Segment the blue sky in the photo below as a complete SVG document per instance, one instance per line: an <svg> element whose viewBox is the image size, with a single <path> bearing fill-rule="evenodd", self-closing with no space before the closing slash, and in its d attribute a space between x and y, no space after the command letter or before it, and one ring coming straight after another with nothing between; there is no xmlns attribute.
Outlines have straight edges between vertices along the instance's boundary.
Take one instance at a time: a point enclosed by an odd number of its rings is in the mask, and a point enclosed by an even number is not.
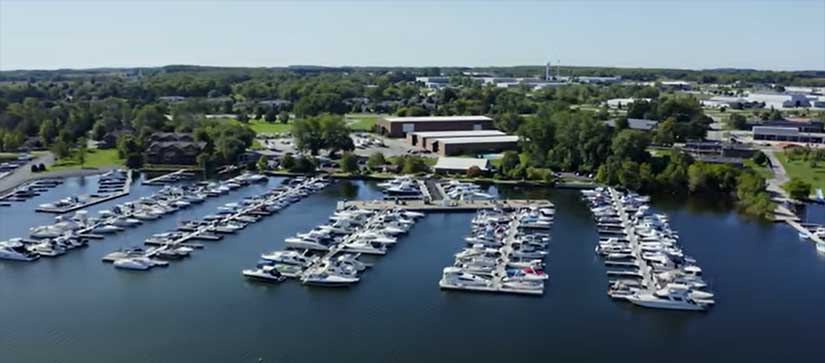
<svg viewBox="0 0 825 363"><path fill-rule="evenodd" d="M461 1L433 2L371 1L354 2L220 1L88 1L0 0L0 69L42 69L183 64L234 66L283 66L291 64L405 66L473 66L543 64L549 59L567 65L696 68L730 67L785 70L802 69L825 70L825 0L799 1L627 1L529 2Z"/></svg>

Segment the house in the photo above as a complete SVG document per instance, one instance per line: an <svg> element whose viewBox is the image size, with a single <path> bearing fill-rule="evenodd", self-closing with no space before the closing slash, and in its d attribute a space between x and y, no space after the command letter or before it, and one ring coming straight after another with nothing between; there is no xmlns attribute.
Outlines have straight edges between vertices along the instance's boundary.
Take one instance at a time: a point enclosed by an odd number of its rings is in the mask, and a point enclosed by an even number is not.
<svg viewBox="0 0 825 363"><path fill-rule="evenodd" d="M487 130L494 129L492 119L486 116L426 116L422 117L388 117L380 119L376 122L376 128L379 133L391 137L404 137L408 133L420 131L449 131L472 130Z"/></svg>
<svg viewBox="0 0 825 363"><path fill-rule="evenodd" d="M117 130L106 133L98 142L96 146L100 149L109 149L117 147L117 139L122 135L131 134L131 131L125 130Z"/></svg>
<svg viewBox="0 0 825 363"><path fill-rule="evenodd" d="M203 150L206 144L203 142L195 142L192 134L182 133L155 133L150 136L148 140L149 144L144 154L146 162L150 164L173 165L193 165L197 164L197 157Z"/></svg>

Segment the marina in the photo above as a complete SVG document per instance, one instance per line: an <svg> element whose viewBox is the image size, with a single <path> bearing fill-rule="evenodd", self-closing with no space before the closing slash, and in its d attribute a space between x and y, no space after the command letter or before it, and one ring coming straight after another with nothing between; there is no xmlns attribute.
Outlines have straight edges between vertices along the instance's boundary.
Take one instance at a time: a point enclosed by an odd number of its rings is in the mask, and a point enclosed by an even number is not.
<svg viewBox="0 0 825 363"><path fill-rule="evenodd" d="M100 176L98 183L99 183L97 192L91 195L83 197L79 196L68 197L55 202L42 204L34 210L40 212L44 212L60 214L78 210L101 203L128 195L130 191L132 182L132 170L125 171L118 169L106 173Z"/></svg>
<svg viewBox="0 0 825 363"><path fill-rule="evenodd" d="M106 209L98 211L99 217L90 216L86 210L78 210L71 218L63 215L55 217L55 223L30 228L29 234L32 239L14 238L0 243L0 248L27 249L30 253L23 257L15 253L0 254L0 259L35 261L41 256L50 257L61 256L73 249L86 246L89 239L102 239L107 235L118 233L142 224L146 221L153 221L195 204L203 203L206 198L222 195L252 183L265 181L267 177L251 174L243 174L226 181L217 183L204 183L190 187L185 186L179 187L168 186L148 197L144 197ZM214 235L203 233L198 235L198 239L217 239Z"/></svg>
<svg viewBox="0 0 825 363"><path fill-rule="evenodd" d="M550 239L549 231L552 225L555 211L551 208L524 208L507 211L501 210L481 210L472 221L473 229L471 235L464 239L470 245L455 255L455 263L443 269L439 286L444 289L536 295L543 295L545 282L550 277L544 272L546 252Z"/></svg>
<svg viewBox="0 0 825 363"><path fill-rule="evenodd" d="M96 361L102 355L121 362L168 361L290 361L380 361L402 356L439 361L475 360L483 363L526 359L605 360L631 355L642 361L655 360L639 351L664 352L675 362L696 361L707 349L720 352L717 359L731 361L783 361L783 351L793 350L798 362L816 362L824 353L816 333L825 312L807 307L825 304L825 292L810 287L825 284L825 256L798 239L796 231L783 224L757 224L740 217L727 206L655 197L648 204L659 213L666 214L673 229L679 231L680 245L698 261L719 300L708 314L640 309L629 303L617 303L605 295L609 271L620 270L618 266L608 266L593 252L600 228L578 192L546 188L482 187L482 191L502 200L547 200L555 204L552 241L544 272L553 277L545 282L544 294L520 298L499 293L474 294L436 288L445 267L455 263L454 254L467 246L465 239L479 209L450 213L427 213L384 255L359 255L366 269L358 274L359 281L345 289L318 288L295 281L264 285L241 277L241 270L254 268L262 252L288 249L284 240L329 222L330 213L342 201L383 199L383 191L372 182L340 181L308 197L271 218L264 218L235 233L225 233L220 243L190 240L186 247L205 246L210 250L180 263L171 262L159 273L125 273L100 262L101 257L119 248L128 248L156 233L175 231L183 222L201 219L229 203L260 195L283 184L283 178L272 177L266 182L250 184L113 235L57 259L43 259L35 264L0 260L0 294L11 297L4 305L5 324L0 328L0 346L8 360L23 362L48 361L57 354L71 355L77 361ZM41 199L84 193L78 178L69 178L45 195L20 203L20 209L0 209L0 240L27 234L31 226L52 222L52 216L32 212ZM437 349L419 336L474 345L474 351ZM135 183L132 193L135 200L155 194L160 188ZM559 343L512 351L499 348L536 340ZM89 216L114 208L117 200L88 208ZM349 344L330 344L319 350L317 341L340 339L344 333ZM216 344L168 343L184 332L193 341ZM730 350L744 339L756 342L748 350ZM584 350L573 342L600 341L596 347ZM279 344L261 345L260 331ZM93 332L105 330L107 334L95 336L95 349L88 349ZM66 318L66 311L83 318L83 325ZM37 341L41 349L29 349L27 341ZM54 333L42 331L47 324ZM507 334L490 334L505 329ZM92 187L95 179L86 177Z"/></svg>
<svg viewBox="0 0 825 363"><path fill-rule="evenodd" d="M311 178L293 186L276 188L262 195L247 198L239 203L228 203L221 207L213 219L208 216L201 220L182 221L178 223L178 231L158 233L154 234L145 240L145 244L153 247L146 250L139 248L120 249L110 253L103 257L103 262L112 262L115 268L134 270L146 270L159 266L168 266L166 262L160 260L178 260L190 255L194 248L202 248L202 245L193 245L186 242L193 240L222 240L221 234L234 233L244 228L250 223L258 222L260 217L253 215L252 211L269 215L276 213L312 193L324 188L328 184L325 180L317 178Z"/></svg>
<svg viewBox="0 0 825 363"><path fill-rule="evenodd" d="M622 193L612 187L581 191L584 197L590 203L592 212L599 227L600 240L594 252L606 260L604 265L622 270L607 270L609 281L608 297L619 300L625 300L642 307L661 309L705 311L715 303L713 294L707 290L707 284L702 277L702 269L696 265L696 260L684 254L678 245L679 235L671 229L666 215L653 213L647 204L650 198L630 193Z"/></svg>
<svg viewBox="0 0 825 363"><path fill-rule="evenodd" d="M297 279L304 285L328 287L345 287L360 281L358 275L370 266L357 259L362 255L385 255L402 234L408 233L416 219L425 216L421 213L394 209L378 211L353 208L344 208L336 211L330 219L331 223L323 224L306 233L300 233L284 240L289 250L263 253L256 269L244 269L242 275L251 279L279 282L288 277Z"/></svg>

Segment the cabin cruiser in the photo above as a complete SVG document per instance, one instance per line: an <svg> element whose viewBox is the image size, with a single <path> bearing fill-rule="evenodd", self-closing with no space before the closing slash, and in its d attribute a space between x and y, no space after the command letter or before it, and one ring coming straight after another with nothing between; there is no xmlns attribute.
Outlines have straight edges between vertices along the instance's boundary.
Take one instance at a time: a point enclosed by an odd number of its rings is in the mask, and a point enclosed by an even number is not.
<svg viewBox="0 0 825 363"><path fill-rule="evenodd" d="M305 273L301 280L303 284L330 287L345 287L353 284L359 281L360 278L353 276L348 276L337 273L328 269L320 269L313 271L309 271Z"/></svg>
<svg viewBox="0 0 825 363"><path fill-rule="evenodd" d="M385 245L381 243L368 241L359 239L354 241L349 242L343 245L343 251L357 253L371 254L378 255L385 255L387 250Z"/></svg>
<svg viewBox="0 0 825 363"><path fill-rule="evenodd" d="M492 288L493 284L492 280L473 274L466 272L460 268L452 266L454 267L447 267L443 269L442 279L439 281L439 285L443 288L467 287L472 288Z"/></svg>
<svg viewBox="0 0 825 363"><path fill-rule="evenodd" d="M40 255L36 252L30 250L20 242L14 241L5 241L0 243L0 259L19 261L34 261L39 259Z"/></svg>
<svg viewBox="0 0 825 363"><path fill-rule="evenodd" d="M105 224L94 228L92 232L99 233L108 234L115 233L121 231L125 230L124 229L115 225L111 224Z"/></svg>
<svg viewBox="0 0 825 363"><path fill-rule="evenodd" d="M706 310L709 306L709 302L702 302L691 297L689 293L689 289L678 286L670 285L653 293L645 292L639 292L627 296L626 299L632 303L643 307L664 309L702 311Z"/></svg>
<svg viewBox="0 0 825 363"><path fill-rule="evenodd" d="M312 264L315 259L307 256L305 252L304 253L300 253L296 251L275 251L270 253L262 254L260 257L266 260L281 264L294 265L306 267Z"/></svg>
<svg viewBox="0 0 825 363"><path fill-rule="evenodd" d="M269 282L280 282L286 279L275 266L264 266L254 269L244 269L241 274L246 277L251 279Z"/></svg>
<svg viewBox="0 0 825 363"><path fill-rule="evenodd" d="M153 267L158 266L168 266L168 262L155 260L149 258L144 256L135 256L133 257L127 257L119 259L114 261L113 264L116 268L132 270L147 270Z"/></svg>
<svg viewBox="0 0 825 363"><path fill-rule="evenodd" d="M42 242L28 246L29 250L38 254L42 256L49 257L56 257L62 255L66 253L66 249L59 246L55 243L49 240Z"/></svg>

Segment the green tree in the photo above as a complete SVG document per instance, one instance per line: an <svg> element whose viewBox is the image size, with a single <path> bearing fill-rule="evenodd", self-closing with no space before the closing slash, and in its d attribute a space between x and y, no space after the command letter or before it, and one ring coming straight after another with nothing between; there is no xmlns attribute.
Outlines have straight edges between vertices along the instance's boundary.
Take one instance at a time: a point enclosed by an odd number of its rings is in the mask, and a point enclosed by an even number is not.
<svg viewBox="0 0 825 363"><path fill-rule="evenodd" d="M53 143L50 149L55 156L59 159L63 159L69 156L70 152L69 146L63 141L58 139L57 141Z"/></svg>
<svg viewBox="0 0 825 363"><path fill-rule="evenodd" d="M280 122L285 124L289 122L290 118L290 117L289 113L285 111L281 111L278 116L278 118L280 121Z"/></svg>
<svg viewBox="0 0 825 363"><path fill-rule="evenodd" d="M510 172L519 166L520 162L520 158L517 152L513 151L506 151L503 155L500 166L499 171L500 175L509 176Z"/></svg>
<svg viewBox="0 0 825 363"><path fill-rule="evenodd" d="M291 153L287 153L282 157L280 166L285 169L290 170L295 167L295 159Z"/></svg>
<svg viewBox="0 0 825 363"><path fill-rule="evenodd" d="M645 132L637 130L626 129L618 132L614 137L611 144L611 150L613 154L625 159L629 159L633 161L640 162L647 160L649 156L647 149L651 142L649 135Z"/></svg>
<svg viewBox="0 0 825 363"><path fill-rule="evenodd" d="M676 122L677 122L675 118L669 118L659 124L654 137L653 142L660 145L670 145L674 143L676 138L675 132L676 128Z"/></svg>
<svg viewBox="0 0 825 363"><path fill-rule="evenodd" d="M801 179L796 177L792 177L791 180L784 185L785 189L793 199L800 200L805 200L809 197L812 186L808 183Z"/></svg>
<svg viewBox="0 0 825 363"><path fill-rule="evenodd" d="M742 130L746 128L747 122L747 118L741 114L737 113L731 113L725 120L725 125L728 129L737 130Z"/></svg>
<svg viewBox="0 0 825 363"><path fill-rule="evenodd" d="M82 167L85 165L87 153L88 150L86 145L87 141L83 138L82 138L78 140L79 145L76 152L78 161Z"/></svg>
<svg viewBox="0 0 825 363"><path fill-rule="evenodd" d="M264 117L265 121L271 123L277 122L278 114L274 108L270 108L266 113Z"/></svg>
<svg viewBox="0 0 825 363"><path fill-rule="evenodd" d="M53 120L45 120L41 125L39 131L39 135L44 146L49 146L57 135L57 129Z"/></svg>
<svg viewBox="0 0 825 363"><path fill-rule="evenodd" d="M345 152L342 156L341 161L341 168L343 172L354 174L359 172L358 159L353 153L349 152Z"/></svg>
<svg viewBox="0 0 825 363"><path fill-rule="evenodd" d="M384 155L380 152L376 151L370 155L367 161L366 166L371 170L378 170L387 163Z"/></svg>
<svg viewBox="0 0 825 363"><path fill-rule="evenodd" d="M258 159L258 161L256 163L256 167L259 172L261 172L265 171L269 169L269 166L266 158L262 157Z"/></svg>

